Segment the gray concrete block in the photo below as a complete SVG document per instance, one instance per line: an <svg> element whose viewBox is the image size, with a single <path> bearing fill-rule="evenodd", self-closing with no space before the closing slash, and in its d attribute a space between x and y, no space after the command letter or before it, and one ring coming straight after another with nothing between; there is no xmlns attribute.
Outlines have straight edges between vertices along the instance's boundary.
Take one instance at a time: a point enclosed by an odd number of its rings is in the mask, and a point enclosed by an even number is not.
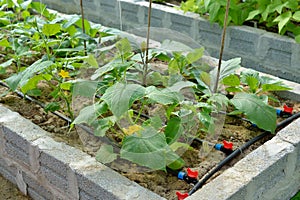
<svg viewBox="0 0 300 200"><path fill-rule="evenodd" d="M105 166L95 161L94 158L87 158L78 162L69 164L73 170L77 178L78 183L79 191L82 191L88 195L96 198L103 197L103 199L137 199L158 200L163 198L144 188L122 176L121 176L116 172Z"/></svg>
<svg viewBox="0 0 300 200"><path fill-rule="evenodd" d="M29 154L29 148L28 150L29 142L27 140L20 136L15 134L14 133L13 131L4 127L3 129L3 133L6 140L6 143L9 143L14 146L18 148L24 152L25 154Z"/></svg>
<svg viewBox="0 0 300 200"><path fill-rule="evenodd" d="M9 143L6 143L5 146L5 150L7 154L10 158L10 159L14 160L14 161L26 166L28 169L30 166L30 164L29 155L21 149L16 146Z"/></svg>
<svg viewBox="0 0 300 200"><path fill-rule="evenodd" d="M32 178L25 173L23 173L23 178L25 182L28 186L27 192L28 190L28 195L34 199L46 199L48 200L53 199L53 196L51 192L47 189L40 183L36 180Z"/></svg>
<svg viewBox="0 0 300 200"><path fill-rule="evenodd" d="M170 28L173 30L190 35L190 33L192 30L192 26L194 23L194 19L192 18L187 17L183 18L182 16L175 13L170 13L171 24Z"/></svg>
<svg viewBox="0 0 300 200"><path fill-rule="evenodd" d="M255 31L251 28L246 27L236 27L232 26L227 28L227 34L229 39L227 45L227 50L231 51L235 53L235 55L244 55L248 57L253 56L257 56L256 54L259 37L265 32L263 31ZM243 29L243 32L241 32L241 28Z"/></svg>
<svg viewBox="0 0 300 200"><path fill-rule="evenodd" d="M65 175L63 176L59 175L55 172L53 171L49 168L42 166L41 165L40 171L41 173L52 186L63 192L64 191L68 191L69 187L68 182Z"/></svg>
<svg viewBox="0 0 300 200"><path fill-rule="evenodd" d="M286 37L279 37L278 35L269 33L271 34L265 34L261 36L258 48L257 55L261 58L263 58L265 62L264 61L265 64L270 63L274 63L274 65L279 67L286 68L290 68L287 66L291 66L291 62L292 44L295 42L291 39Z"/></svg>
<svg viewBox="0 0 300 200"><path fill-rule="evenodd" d="M4 177L11 182L16 185L16 181L15 178L17 171L16 173L17 169L13 166L11 166L7 165L6 161L5 160L1 158L0 161L0 174Z"/></svg>

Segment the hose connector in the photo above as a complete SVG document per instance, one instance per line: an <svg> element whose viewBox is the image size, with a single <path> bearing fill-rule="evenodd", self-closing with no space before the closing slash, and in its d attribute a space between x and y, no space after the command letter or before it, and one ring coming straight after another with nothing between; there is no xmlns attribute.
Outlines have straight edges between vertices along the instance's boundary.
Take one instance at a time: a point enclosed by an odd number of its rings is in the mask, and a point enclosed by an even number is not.
<svg viewBox="0 0 300 200"><path fill-rule="evenodd" d="M198 171L194 170L192 170L189 168L187 168L187 172L181 171L179 172L177 176L179 178L177 179L183 180L188 183L191 184L189 183L196 184L198 181Z"/></svg>
<svg viewBox="0 0 300 200"><path fill-rule="evenodd" d="M178 191L176 193L178 200L183 200L189 196L189 194L187 193L182 193Z"/></svg>
<svg viewBox="0 0 300 200"><path fill-rule="evenodd" d="M215 149L220 151L226 154L226 155L230 155L233 151L233 144L232 142L228 142L225 140L223 140L223 144L219 144L219 143L214 146Z"/></svg>

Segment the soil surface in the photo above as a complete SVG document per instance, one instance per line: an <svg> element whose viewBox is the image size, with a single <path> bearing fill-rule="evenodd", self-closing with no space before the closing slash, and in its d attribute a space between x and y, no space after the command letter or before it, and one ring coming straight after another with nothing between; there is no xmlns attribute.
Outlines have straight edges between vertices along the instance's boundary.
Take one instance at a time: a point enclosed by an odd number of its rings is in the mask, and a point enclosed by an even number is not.
<svg viewBox="0 0 300 200"><path fill-rule="evenodd" d="M25 196L20 192L16 186L7 180L2 176L0 174L0 191L1 199L4 200L31 200L31 198L27 196Z"/></svg>
<svg viewBox="0 0 300 200"><path fill-rule="evenodd" d="M15 93L10 93L4 97L0 97L0 103L14 111L19 112L21 115L35 123L45 130L51 133L54 139L59 142L63 142L80 149L90 154L94 154L96 149L92 150L87 146L83 146L79 136L78 135L78 129L75 129L69 132L68 122L61 119L51 113L47 113L39 106L19 97ZM151 190L167 199L177 199L176 195L176 191L187 192L192 188L192 185L178 179L172 174L161 171L138 173L134 172L130 172L130 169L135 165L124 162L122 165L123 169L119 167L120 165L114 163L109 166L130 179L136 182L142 186ZM261 133L259 129L251 127L248 123L235 118L227 117L225 121L225 124L221 135L211 142L220 142L223 140L227 140L234 143L234 149L240 146L252 138ZM204 152L200 145L194 144L194 149L184 152L183 156L187 166L199 172L199 177L203 177L207 172L225 158L225 154L213 149L208 152ZM257 142L213 176L215 177L231 166L243 157L269 139L273 136L271 134L270 137L265 138L261 141ZM13 187L11 189L7 189L6 191L8 199L13 199L8 196L18 196L19 194L14 193L19 191ZM296 112L300 112L300 104L294 104L294 108ZM7 90L3 87L0 87L0 94Z"/></svg>

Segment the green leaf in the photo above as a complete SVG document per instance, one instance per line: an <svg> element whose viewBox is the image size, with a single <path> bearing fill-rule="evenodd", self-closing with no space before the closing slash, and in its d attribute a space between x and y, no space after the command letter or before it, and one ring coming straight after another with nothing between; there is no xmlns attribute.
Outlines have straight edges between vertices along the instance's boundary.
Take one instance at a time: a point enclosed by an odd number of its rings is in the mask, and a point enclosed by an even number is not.
<svg viewBox="0 0 300 200"><path fill-rule="evenodd" d="M89 54L87 58L85 60L87 63L93 67L99 68L98 67L98 63L93 54Z"/></svg>
<svg viewBox="0 0 300 200"><path fill-rule="evenodd" d="M178 159L171 163L167 165L170 169L174 170L178 170L183 168L185 164L184 160L181 158Z"/></svg>
<svg viewBox="0 0 300 200"><path fill-rule="evenodd" d="M300 34L296 36L295 39L297 43L300 43Z"/></svg>
<svg viewBox="0 0 300 200"><path fill-rule="evenodd" d="M279 22L278 25L278 30L279 28L278 32L281 33L282 30L285 25L289 22L291 17L292 17L292 15L291 11L287 11L289 12L286 12L280 15L272 21L275 22Z"/></svg>
<svg viewBox="0 0 300 200"><path fill-rule="evenodd" d="M43 4L39 2L31 2L30 7L31 5L31 8L35 9L37 12L48 18L51 16L50 12L48 11L45 5L46 4Z"/></svg>
<svg viewBox="0 0 300 200"><path fill-rule="evenodd" d="M240 69L241 58L235 58L222 62L220 71L220 75L219 79L220 81L224 78L232 74L235 74L235 72L239 67ZM217 67L216 67L210 72L211 76L211 83L215 85L217 73Z"/></svg>
<svg viewBox="0 0 300 200"><path fill-rule="evenodd" d="M109 163L115 160L116 158L117 160L117 154L113 152L113 146L106 144L102 144L99 150L97 151L96 156L96 160L104 164Z"/></svg>
<svg viewBox="0 0 300 200"><path fill-rule="evenodd" d="M169 120L167 125L165 129L165 133L167 144L169 144L169 145L173 143L181 136L183 132L183 128L181 124L181 119L178 117L174 117Z"/></svg>
<svg viewBox="0 0 300 200"><path fill-rule="evenodd" d="M93 125L94 128L95 126L94 135L100 137L106 136L105 135L106 131L110 129L115 123L116 122L116 118L113 116L109 116L111 117L107 117L96 121Z"/></svg>
<svg viewBox="0 0 300 200"><path fill-rule="evenodd" d="M61 27L60 24L44 24L42 29L42 33L49 37L50 36L55 35L59 32L60 32Z"/></svg>
<svg viewBox="0 0 300 200"><path fill-rule="evenodd" d="M23 93L27 93L27 91L32 90L36 88L37 88L37 83L38 85L39 81L45 80L49 81L50 79L51 81L52 75L48 74L38 74L40 75L36 75L29 79L27 83L23 86L22 85L21 90Z"/></svg>
<svg viewBox="0 0 300 200"><path fill-rule="evenodd" d="M80 16L78 15L70 15L66 21L67 22L63 23L62 28L67 29L71 26L75 24L79 19L80 21Z"/></svg>
<svg viewBox="0 0 300 200"><path fill-rule="evenodd" d="M258 78L257 78L253 76L249 76L247 77L246 78L246 82L252 92L255 93L258 88L259 84L259 82Z"/></svg>
<svg viewBox="0 0 300 200"><path fill-rule="evenodd" d="M73 82L73 97L80 96L89 98L93 98L97 92L98 81L97 83L96 81L82 80L79 79Z"/></svg>
<svg viewBox="0 0 300 200"><path fill-rule="evenodd" d="M293 15L293 19L297 21L300 21L300 11L296 11Z"/></svg>
<svg viewBox="0 0 300 200"><path fill-rule="evenodd" d="M60 109L60 104L56 102L52 102L48 104L47 104L44 109L46 112L50 112L48 111L52 112L56 111Z"/></svg>
<svg viewBox="0 0 300 200"><path fill-rule="evenodd" d="M169 90L173 92L180 92L181 90L181 89L185 88L189 87L188 88L196 86L196 84L192 82L188 81L179 81L177 82L173 85L167 88Z"/></svg>
<svg viewBox="0 0 300 200"><path fill-rule="evenodd" d="M98 116L104 113L108 110L107 104L103 102L101 103L96 103L92 105L85 107L82 109L81 109L79 114L72 123L73 124L77 124L86 123L89 125L90 125L96 120Z"/></svg>
<svg viewBox="0 0 300 200"><path fill-rule="evenodd" d="M276 82L278 83L268 84L263 84L262 86L262 90L265 91L280 91L289 90L293 89L280 82Z"/></svg>
<svg viewBox="0 0 300 200"><path fill-rule="evenodd" d="M120 154L122 158L129 160L140 165L148 167L152 169L159 170L165 170L166 166L172 163L180 157L174 152L171 149L166 142L165 135L157 132L154 128L150 127L146 127L138 133L134 133L133 135L128 136L124 138L123 143Z"/></svg>
<svg viewBox="0 0 300 200"><path fill-rule="evenodd" d="M137 100L143 97L145 93L145 88L139 85L135 84L130 84L116 83L116 84L107 89L101 99L103 99L107 104L114 115L118 118L125 114L131 106L135 100Z"/></svg>
<svg viewBox="0 0 300 200"><path fill-rule="evenodd" d="M197 61L202 57L204 52L204 48L198 48L200 49L195 49L194 51L187 54L186 58L189 63L190 64L191 64Z"/></svg>
<svg viewBox="0 0 300 200"><path fill-rule="evenodd" d="M258 127L270 132L274 133L276 128L276 110L272 107L264 103L260 98L253 94L243 93L239 93L235 95L233 99L231 99L231 103L235 106L235 108L244 113L250 121L258 126Z"/></svg>
<svg viewBox="0 0 300 200"><path fill-rule="evenodd" d="M146 88L146 97L147 97L152 100L156 102L164 105L173 104L179 103L183 98L181 94L177 92L173 92L173 91L167 89L159 90L153 86L150 86Z"/></svg>
<svg viewBox="0 0 300 200"><path fill-rule="evenodd" d="M5 80L6 82L13 91L15 91L19 84L21 87L26 84L30 77L31 77L36 73L41 71L47 68L53 64L53 62L51 61L44 61L41 59L35 62L30 66L28 67L23 71L10 77Z"/></svg>
<svg viewBox="0 0 300 200"><path fill-rule="evenodd" d="M11 59L5 62L0 64L1 69L2 68L6 68L10 66L14 61L16 59Z"/></svg>
<svg viewBox="0 0 300 200"><path fill-rule="evenodd" d="M64 90L70 91L71 90L72 82L64 82L60 84L60 88Z"/></svg>
<svg viewBox="0 0 300 200"><path fill-rule="evenodd" d="M0 40L0 46L5 47L10 47L11 46L7 39L8 38L3 38L5 39Z"/></svg>
<svg viewBox="0 0 300 200"><path fill-rule="evenodd" d="M233 87L235 86L239 86L240 84L240 80L238 76L234 74L232 74L228 76L223 79L222 81L224 85Z"/></svg>

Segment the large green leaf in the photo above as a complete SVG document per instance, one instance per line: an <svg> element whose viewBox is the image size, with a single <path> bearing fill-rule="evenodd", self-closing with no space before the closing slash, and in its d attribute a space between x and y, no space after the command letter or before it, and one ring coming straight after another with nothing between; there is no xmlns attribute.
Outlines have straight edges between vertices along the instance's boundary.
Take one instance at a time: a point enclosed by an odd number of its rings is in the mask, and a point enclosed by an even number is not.
<svg viewBox="0 0 300 200"><path fill-rule="evenodd" d="M204 52L204 48L198 48L200 49L195 49L195 50L187 54L186 58L189 63L191 64L197 61L202 57Z"/></svg>
<svg viewBox="0 0 300 200"><path fill-rule="evenodd" d="M73 124L75 124L86 123L90 125L96 120L98 116L106 112L107 110L107 105L103 102L101 103L96 103L92 105L86 107L81 110L79 114L72 123Z"/></svg>
<svg viewBox="0 0 300 200"><path fill-rule="evenodd" d="M32 65L28 67L23 71L10 77L5 80L6 82L12 90L16 90L19 84L21 87L26 84L30 77L31 77L36 73L41 71L47 68L53 64L53 62L51 61L42 61L42 59L40 59L33 63Z"/></svg>
<svg viewBox="0 0 300 200"><path fill-rule="evenodd" d="M60 32L61 27L60 24L44 24L43 28L42 29L43 34L45 34L47 36L51 36L57 34L59 32Z"/></svg>
<svg viewBox="0 0 300 200"><path fill-rule="evenodd" d="M151 86L146 88L146 97L147 97L152 100L158 103L165 105L179 103L183 98L181 94L177 92L172 91L167 88L162 90L159 90L153 86Z"/></svg>
<svg viewBox="0 0 300 200"><path fill-rule="evenodd" d="M131 106L134 101L139 99L144 96L145 92L145 88L141 86L136 84L132 84L116 83L116 84L107 89L102 97L102 98L107 104L112 112L117 118L121 117L124 113L126 113Z"/></svg>
<svg viewBox="0 0 300 200"><path fill-rule="evenodd" d="M178 117L174 117L169 120L167 125L165 129L166 140L169 145L173 143L180 137L183 132L183 128L181 124L181 119Z"/></svg>
<svg viewBox="0 0 300 200"><path fill-rule="evenodd" d="M219 82L220 81L226 77L230 75L235 74L235 72L239 67L240 69L241 58L235 58L222 62L220 72ZM210 72L211 78L210 84L215 84L216 80L217 72L217 67Z"/></svg>
<svg viewBox="0 0 300 200"><path fill-rule="evenodd" d="M117 154L113 152L113 146L105 144L103 144L97 152L96 155L96 160L104 164L109 163L115 160L116 158L117 160Z"/></svg>
<svg viewBox="0 0 300 200"><path fill-rule="evenodd" d="M173 152L166 142L165 135L157 132L154 128L150 127L146 127L138 133L128 136L124 138L123 143L120 154L122 158L129 160L140 165L145 166L157 170L161 170L165 169L167 165L172 163L180 157L174 152Z"/></svg>
<svg viewBox="0 0 300 200"><path fill-rule="evenodd" d="M93 98L95 95L97 91L98 82L94 81L84 80L76 79L78 80L73 81L73 97L80 96L91 98Z"/></svg>
<svg viewBox="0 0 300 200"><path fill-rule="evenodd" d="M276 128L276 110L272 107L264 103L260 98L253 94L243 93L239 93L235 95L233 99L231 99L231 103L235 106L235 108L244 113L251 122L255 124L260 128L271 132L274 133Z"/></svg>
<svg viewBox="0 0 300 200"><path fill-rule="evenodd" d="M285 25L289 22L291 17L292 17L292 13L293 12L290 11L286 12L280 15L272 21L274 22L278 22L278 31L280 34L282 30Z"/></svg>
<svg viewBox="0 0 300 200"><path fill-rule="evenodd" d="M167 88L171 91L176 92L180 92L181 89L189 87L193 87L197 85L196 84L192 82L188 81L179 81L177 82L171 86Z"/></svg>

